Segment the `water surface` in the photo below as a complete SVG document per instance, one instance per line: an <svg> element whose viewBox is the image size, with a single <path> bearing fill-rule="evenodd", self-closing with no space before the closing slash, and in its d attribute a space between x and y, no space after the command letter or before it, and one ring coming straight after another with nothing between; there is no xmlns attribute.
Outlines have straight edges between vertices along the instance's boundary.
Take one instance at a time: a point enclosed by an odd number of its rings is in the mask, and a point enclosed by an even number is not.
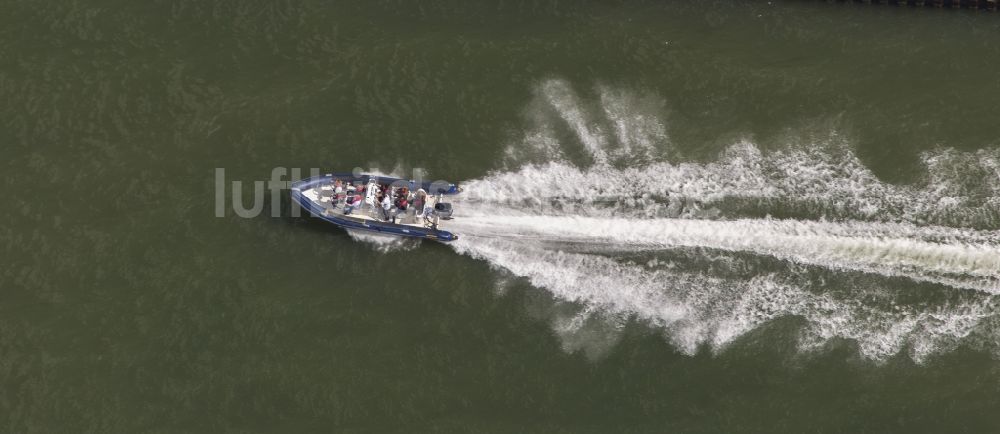
<svg viewBox="0 0 1000 434"><path fill-rule="evenodd" d="M99 1L6 2L0 22L0 134L5 165L0 181L8 204L0 215L0 430L7 432L746 432L991 432L1000 429L996 252L1000 225L1000 160L994 116L1000 95L1000 24L992 13L804 2L591 2L512 1L224 2L157 1L140 4ZM385 242L352 235L307 219L214 217L215 168L225 168L228 181L266 180L274 167L343 170L360 167L409 176L413 168L468 185L454 224L464 237L454 245Z"/></svg>

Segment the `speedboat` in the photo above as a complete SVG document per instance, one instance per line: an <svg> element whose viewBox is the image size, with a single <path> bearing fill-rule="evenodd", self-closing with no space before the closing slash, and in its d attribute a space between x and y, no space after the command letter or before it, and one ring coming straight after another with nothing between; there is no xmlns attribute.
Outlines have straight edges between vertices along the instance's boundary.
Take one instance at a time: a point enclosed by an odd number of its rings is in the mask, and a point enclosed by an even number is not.
<svg viewBox="0 0 1000 434"><path fill-rule="evenodd" d="M333 173L292 182L290 193L292 201L315 217L346 229L362 230L397 236L419 238L445 242L456 240L459 236L440 228L442 222L452 219L452 206L445 198L459 193L462 189L455 184L440 182L421 182L369 174Z"/></svg>

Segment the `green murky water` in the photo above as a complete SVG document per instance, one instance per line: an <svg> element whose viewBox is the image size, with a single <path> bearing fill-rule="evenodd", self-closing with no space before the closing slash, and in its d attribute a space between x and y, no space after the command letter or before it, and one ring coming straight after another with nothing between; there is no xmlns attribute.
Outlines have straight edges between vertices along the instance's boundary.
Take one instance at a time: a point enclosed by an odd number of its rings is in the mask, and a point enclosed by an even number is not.
<svg viewBox="0 0 1000 434"><path fill-rule="evenodd" d="M0 222L0 432L995 432L1000 429L999 316L994 314L997 270L989 268L1000 224L997 108L1000 97L1000 17L987 13L810 2L427 1L5 2L0 15L0 185L7 201ZM364 167L408 176L413 169L494 192L502 178L522 181L528 196L565 181L560 170L612 184L627 176L663 181L663 205L614 194L601 205L539 209L510 198L485 200L487 209L525 209L552 225L527 228L544 236L572 216L655 218L723 222L749 218L760 232L784 230L767 217L818 222L818 233L884 223L863 257L822 235L789 250L733 251L708 225L694 247L646 250L580 233L576 242L505 243L468 234L458 246L369 241L309 219L215 217L215 168L225 168L227 181L268 180L274 167L337 170ZM908 227L926 227L948 244L950 229L972 231L987 256L977 262L953 252L912 257L941 269L899 268L879 251Z"/></svg>

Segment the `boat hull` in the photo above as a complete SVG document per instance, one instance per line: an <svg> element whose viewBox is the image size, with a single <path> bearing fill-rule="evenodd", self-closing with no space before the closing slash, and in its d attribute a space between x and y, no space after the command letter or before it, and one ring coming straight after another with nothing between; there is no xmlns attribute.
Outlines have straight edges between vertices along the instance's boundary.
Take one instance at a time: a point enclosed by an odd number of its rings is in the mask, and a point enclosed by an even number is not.
<svg viewBox="0 0 1000 434"><path fill-rule="evenodd" d="M396 178L378 177L371 175L354 176L350 174L330 174L292 182L290 194L292 201L311 215L334 225L347 229L360 230L395 236L425 239L444 242L454 241L459 237L448 231L431 228L354 218L348 215L343 215L339 213L328 213L322 205L305 196L302 192L322 185L331 183L338 179L345 182L358 182L367 183L370 179L375 178L381 183L404 183L408 182L411 189L423 188L429 192L432 187L441 194L448 195L456 194L461 190L453 184L417 183Z"/></svg>

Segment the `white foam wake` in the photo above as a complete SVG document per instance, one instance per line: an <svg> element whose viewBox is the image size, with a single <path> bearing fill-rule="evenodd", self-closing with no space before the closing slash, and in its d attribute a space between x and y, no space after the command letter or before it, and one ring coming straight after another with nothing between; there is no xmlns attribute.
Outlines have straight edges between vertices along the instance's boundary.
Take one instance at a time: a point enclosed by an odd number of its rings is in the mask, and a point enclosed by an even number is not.
<svg viewBox="0 0 1000 434"><path fill-rule="evenodd" d="M922 153L923 177L910 186L883 182L852 152L845 139L834 133L820 141L765 152L748 140L730 145L713 162L665 161L657 156L680 154L669 140L663 117L664 102L645 92L596 86L597 101L590 102L576 93L567 81L555 79L540 83L526 113L527 130L507 150L509 169L466 183L469 198L484 202L523 206L525 201L545 204L554 199L603 204L605 213L642 215L675 216L693 208L678 205L685 203L698 207L718 207L732 217L762 214L785 214L797 217L891 221L1000 230L1000 149L982 149L972 153L943 149ZM566 157L573 149L590 155L592 164ZM561 129L569 130L570 140L558 133ZM591 207L591 213L602 208Z"/></svg>
<svg viewBox="0 0 1000 434"><path fill-rule="evenodd" d="M1000 151L982 151L972 154L945 151L924 155L927 176L918 185L896 185L882 182L849 150L818 145L811 148L764 153L751 143L743 142L732 145L713 162L703 163L689 162L673 163L664 161L643 165L618 168L607 165L579 167L562 160L531 164L464 183L469 205L483 203L492 206L584 206L580 211L590 215L679 216L696 209L720 208L733 217L779 213L816 218L891 221L1000 230Z"/></svg>
<svg viewBox="0 0 1000 434"><path fill-rule="evenodd" d="M417 240L408 238L365 231L352 229L346 231L352 239L368 245L378 252L387 253L393 251L401 251L410 250L420 245Z"/></svg>
<svg viewBox="0 0 1000 434"><path fill-rule="evenodd" d="M859 299L809 291L802 283L773 272L744 279L716 277L694 270L684 271L670 265L663 267L654 260L644 265L621 261L595 254L568 253L518 241L488 238L464 238L452 244L458 251L487 261L492 265L529 280L533 285L547 289L558 299L580 304L589 313L594 307L610 315L635 316L665 330L670 341L685 353L694 354L702 343L718 351L763 323L786 316L797 316L806 320L800 341L803 349L816 348L835 338L856 340L861 354L881 361L908 347L912 357L919 361L928 355L951 347L971 334L982 318L991 315L994 308L986 298L973 298L920 306L892 303L889 308ZM857 292L881 293L885 288L876 287L854 288ZM563 325L557 330L561 335L573 332Z"/></svg>
<svg viewBox="0 0 1000 434"><path fill-rule="evenodd" d="M897 276L958 287L1000 293L1000 235L948 228L857 222L842 223L764 219L728 221L670 219L636 219L559 216L523 216L481 215L465 217L451 227L460 233L475 236L503 237L509 239L526 239L530 242L555 241L618 246L623 249L640 250L698 247L766 255L785 260L833 269L861 271L887 276Z"/></svg>
<svg viewBox="0 0 1000 434"><path fill-rule="evenodd" d="M662 101L628 90L597 85L594 102L579 96L565 80L550 80L539 85L527 112L528 129L506 152L512 169L463 183L467 192L456 200L457 217L448 227L463 237L452 244L459 252L481 259L550 292L557 299L581 306L579 315L553 326L560 335L571 333L596 312L611 318L637 317L665 330L670 341L690 354L703 344L719 350L765 322L788 316L803 318L801 347L814 348L834 339L855 340L861 354L880 361L906 349L917 360L970 340L993 345L1000 278L1000 150L988 149L968 154L946 149L923 154L924 178L909 186L882 182L841 142L806 144L766 153L748 141L733 144L711 162L665 161L659 155L675 155L664 127ZM589 161L572 161L573 150L589 155Z"/></svg>

